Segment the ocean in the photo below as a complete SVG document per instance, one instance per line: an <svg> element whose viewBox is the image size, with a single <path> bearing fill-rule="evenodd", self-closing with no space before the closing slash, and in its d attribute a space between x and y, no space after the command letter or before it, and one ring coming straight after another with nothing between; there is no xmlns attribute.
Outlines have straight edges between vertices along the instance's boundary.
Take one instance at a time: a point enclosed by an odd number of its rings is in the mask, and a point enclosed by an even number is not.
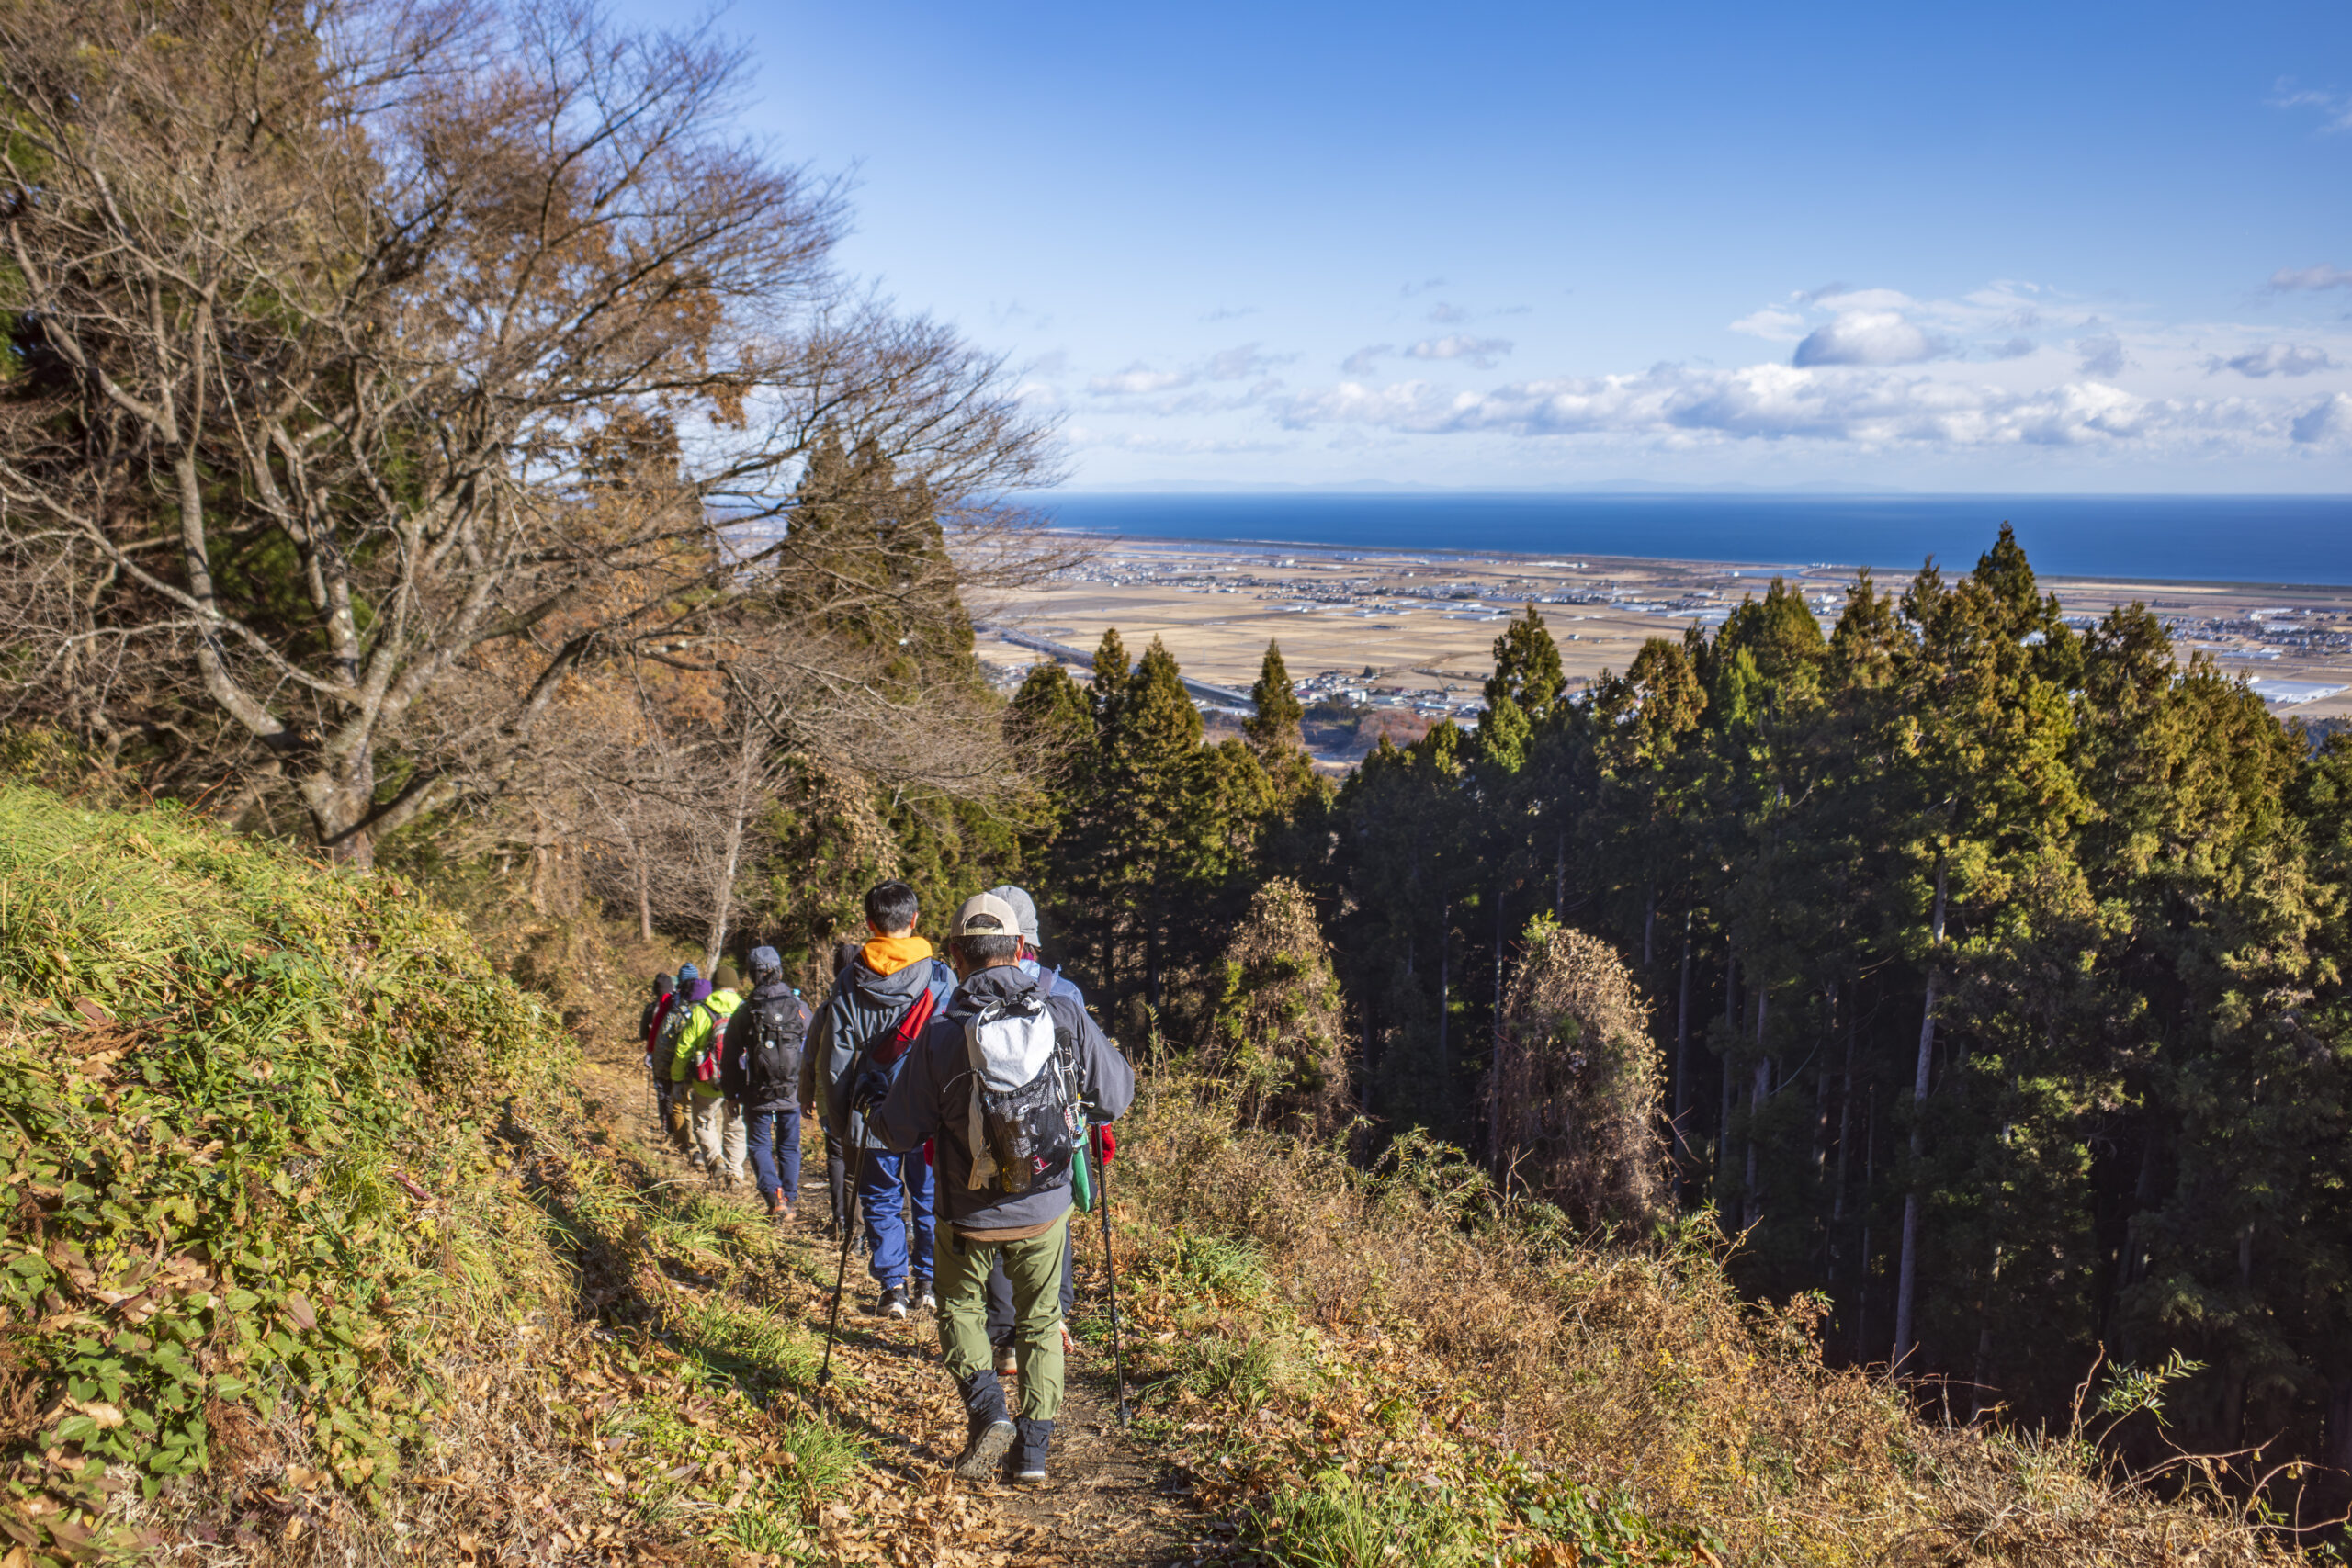
<svg viewBox="0 0 2352 1568"><path fill-rule="evenodd" d="M1143 537L1567 557L1645 557L1791 566L1824 563L1865 566L1907 576L1932 555L1949 570L1967 570L2009 520L2038 573L2057 576L2352 586L2352 496L1841 495L1666 493L1299 494L1052 494L1040 504L1063 528Z"/></svg>

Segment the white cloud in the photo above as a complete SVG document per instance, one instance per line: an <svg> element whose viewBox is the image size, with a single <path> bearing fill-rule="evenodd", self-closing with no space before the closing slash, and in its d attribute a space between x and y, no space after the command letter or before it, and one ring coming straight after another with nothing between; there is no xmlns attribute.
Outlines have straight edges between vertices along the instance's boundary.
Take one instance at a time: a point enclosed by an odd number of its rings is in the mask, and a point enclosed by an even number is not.
<svg viewBox="0 0 2352 1568"><path fill-rule="evenodd" d="M1087 390L1098 397L1127 396L1160 392L1191 385L1195 378L1189 372L1155 370L1138 362L1114 375L1095 377L1090 379Z"/></svg>
<svg viewBox="0 0 2352 1568"><path fill-rule="evenodd" d="M1364 346L1350 355L1340 366L1343 374L1352 377L1367 376L1374 370L1379 358L1396 352L1393 344L1384 343Z"/></svg>
<svg viewBox="0 0 2352 1568"><path fill-rule="evenodd" d="M1784 306L1771 304L1729 323L1729 330L1773 342L1795 343L1805 335L1805 316Z"/></svg>
<svg viewBox="0 0 2352 1568"><path fill-rule="evenodd" d="M2014 359L2027 356L2036 352L2038 345L2030 339L2021 336L2017 336L2009 339L1989 350L1990 357L1996 359Z"/></svg>
<svg viewBox="0 0 2352 1568"><path fill-rule="evenodd" d="M1910 311L1917 307L1918 301L1900 291L1882 288L1855 289L1842 284L1833 284L1797 297L1803 302L1839 312L1864 311Z"/></svg>
<svg viewBox="0 0 2352 1568"><path fill-rule="evenodd" d="M2225 369L2254 378L2265 378L2276 375L2293 378L2340 366L2324 350L2311 349L2282 343L2271 343L2230 357L2211 356L2207 361L2207 374L2217 374Z"/></svg>
<svg viewBox="0 0 2352 1568"><path fill-rule="evenodd" d="M2337 391L2293 420L2290 434L2292 442L2301 445L2312 445L2352 437L2352 396Z"/></svg>
<svg viewBox="0 0 2352 1568"><path fill-rule="evenodd" d="M1409 299L1447 286L1449 280L1442 276L1432 276L1417 283L1407 283L1400 288L1400 296Z"/></svg>
<svg viewBox="0 0 2352 1568"><path fill-rule="evenodd" d="M1489 368L1514 347L1510 341L1498 338L1475 338L1461 333L1415 343L1403 351L1407 357L1423 360L1463 360L1481 369Z"/></svg>
<svg viewBox="0 0 2352 1568"><path fill-rule="evenodd" d="M1291 449L1295 443L1223 438L1151 435L1130 432L1102 431L1082 425L1067 426L1063 434L1072 447L1083 449L1107 449L1157 456L1202 456L1273 453Z"/></svg>
<svg viewBox="0 0 2352 1568"><path fill-rule="evenodd" d="M1797 368L1822 366L1888 367L1922 362L1944 352L1941 344L1901 312L1891 308L1848 309L1804 338L1793 352L1792 363ZM1849 296L1838 301L1841 306L1859 297Z"/></svg>
<svg viewBox="0 0 2352 1568"><path fill-rule="evenodd" d="M1215 323L1244 318L1259 313L1259 308L1252 306L1238 307L1222 307L1211 311L1200 318L1203 322Z"/></svg>
<svg viewBox="0 0 2352 1568"><path fill-rule="evenodd" d="M2300 269L2280 268L2272 275L2267 286L2270 291L2276 292L2324 290L2352 287L2352 270L2321 264Z"/></svg>
<svg viewBox="0 0 2352 1568"><path fill-rule="evenodd" d="M2121 340L2111 332L2093 333L2076 341L2074 346L2080 357L2080 367L2083 375L2110 381L2121 375L2128 364ZM2102 324L2095 319L2086 326L2097 327Z"/></svg>
<svg viewBox="0 0 2352 1568"><path fill-rule="evenodd" d="M2352 98L2331 91L2297 88L2291 78L2280 78L2270 100L2273 107L2289 109L2310 108L2320 112L2324 130L2352 130Z"/></svg>
<svg viewBox="0 0 2352 1568"><path fill-rule="evenodd" d="M1432 322L1442 324L1457 323L1468 320L1469 312L1462 308L1446 302L1441 301L1432 307L1426 316Z"/></svg>
<svg viewBox="0 0 2352 1568"><path fill-rule="evenodd" d="M1261 345L1254 342L1221 351L1212 355L1207 362L1205 373L1210 379L1220 380L1240 379L1261 374L1272 366L1287 362L1296 355L1271 355L1261 352Z"/></svg>
<svg viewBox="0 0 2352 1568"><path fill-rule="evenodd" d="M1483 392L1453 391L1416 380L1378 387L1355 380L1279 402L1283 421L1295 429L1325 423L1358 423L1418 434L1497 433L1521 436L1618 435L1656 438L1669 446L1738 442L1822 441L1871 448L2173 447L2318 440L2352 433L2352 399L2341 395L2298 418L2287 405L2245 399L2152 399L2092 380L2021 390L1929 375L1762 364L1731 370L1662 365L1640 374L1522 381Z"/></svg>

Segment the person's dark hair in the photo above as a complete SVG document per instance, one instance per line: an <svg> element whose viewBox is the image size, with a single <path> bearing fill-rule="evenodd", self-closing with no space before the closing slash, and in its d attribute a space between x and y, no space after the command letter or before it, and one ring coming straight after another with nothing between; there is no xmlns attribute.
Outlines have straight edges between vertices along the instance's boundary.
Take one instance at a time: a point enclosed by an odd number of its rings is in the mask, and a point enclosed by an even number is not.
<svg viewBox="0 0 2352 1568"><path fill-rule="evenodd" d="M915 890L904 881L891 880L876 886L865 896L865 912L868 922L877 931L888 932L911 927L919 915L919 901Z"/></svg>
<svg viewBox="0 0 2352 1568"><path fill-rule="evenodd" d="M1001 934L967 934L952 939L968 966L977 967L1018 959L1022 940L1016 932Z"/></svg>
<svg viewBox="0 0 2352 1568"><path fill-rule="evenodd" d="M833 977L837 978L856 962L861 953L863 944L854 939L844 939L834 943L831 955L831 970Z"/></svg>

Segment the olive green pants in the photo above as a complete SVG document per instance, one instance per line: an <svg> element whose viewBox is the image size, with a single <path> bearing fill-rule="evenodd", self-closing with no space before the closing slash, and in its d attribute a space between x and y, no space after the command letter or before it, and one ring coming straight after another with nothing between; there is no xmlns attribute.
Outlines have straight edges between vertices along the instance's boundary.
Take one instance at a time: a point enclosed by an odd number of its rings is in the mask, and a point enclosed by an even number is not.
<svg viewBox="0 0 2352 1568"><path fill-rule="evenodd" d="M938 1259L939 1329L945 1367L960 1384L992 1367L992 1349L987 1327L987 1285L995 1260L1001 1256L1014 1301L1014 1345L1020 1374L1021 1417L1047 1421L1056 1417L1064 1390L1064 1357L1061 1330L1061 1271L1069 1219L1067 1210L1044 1234L1024 1240L990 1244L965 1240L946 1226Z"/></svg>

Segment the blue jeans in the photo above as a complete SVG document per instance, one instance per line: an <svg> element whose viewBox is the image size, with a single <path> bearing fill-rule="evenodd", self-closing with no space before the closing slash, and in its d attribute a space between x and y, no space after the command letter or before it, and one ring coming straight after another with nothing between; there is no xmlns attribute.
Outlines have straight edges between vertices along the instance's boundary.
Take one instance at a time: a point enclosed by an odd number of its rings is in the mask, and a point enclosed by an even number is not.
<svg viewBox="0 0 2352 1568"><path fill-rule="evenodd" d="M789 1103L778 1109L746 1111L748 1153L763 1199L781 1194L787 1201L797 1199L801 1161L800 1133L801 1113L797 1105Z"/></svg>
<svg viewBox="0 0 2352 1568"><path fill-rule="evenodd" d="M910 1259L913 1278L928 1281L933 1277L933 1173L919 1150L906 1155L889 1155L868 1149L864 1155L864 1169L857 1186L857 1197L863 1212L869 1250L868 1272L886 1290L908 1283ZM902 1206L910 1209L914 1233L910 1244Z"/></svg>

